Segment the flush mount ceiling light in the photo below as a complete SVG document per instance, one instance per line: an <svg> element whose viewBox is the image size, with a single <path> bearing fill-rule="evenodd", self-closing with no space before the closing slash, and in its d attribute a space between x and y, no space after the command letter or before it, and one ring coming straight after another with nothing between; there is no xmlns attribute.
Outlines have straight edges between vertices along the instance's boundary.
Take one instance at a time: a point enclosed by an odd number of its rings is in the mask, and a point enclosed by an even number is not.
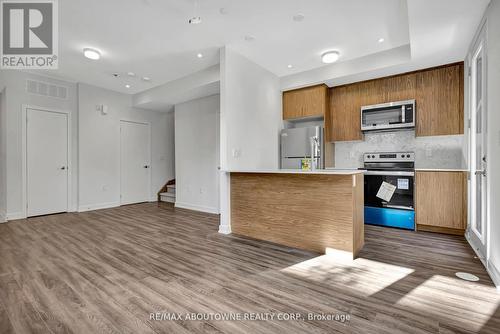
<svg viewBox="0 0 500 334"><path fill-rule="evenodd" d="M126 74L130 77L134 77L137 75L133 72L129 72Z"/></svg>
<svg viewBox="0 0 500 334"><path fill-rule="evenodd" d="M340 53L337 51L327 51L321 55L321 59L323 63L332 63L336 62L339 58L340 57Z"/></svg>
<svg viewBox="0 0 500 334"><path fill-rule="evenodd" d="M83 51L85 57L89 59L96 60L100 59L101 55L100 51L96 49L90 48L84 48Z"/></svg>
<svg viewBox="0 0 500 334"><path fill-rule="evenodd" d="M151 80L151 78L144 76L143 78L142 76L142 81L146 82L150 82Z"/></svg>
<svg viewBox="0 0 500 334"><path fill-rule="evenodd" d="M293 65L289 64L288 63L287 68L291 69L292 67L293 69Z"/></svg>
<svg viewBox="0 0 500 334"><path fill-rule="evenodd" d="M203 58L203 54L202 53L198 53L197 56L197 58Z"/></svg>
<svg viewBox="0 0 500 334"><path fill-rule="evenodd" d="M132 87L130 86L132 85L127 84L125 86L127 89Z"/></svg>
<svg viewBox="0 0 500 334"><path fill-rule="evenodd" d="M386 40L383 38L379 38L378 41L380 43L382 43Z"/></svg>

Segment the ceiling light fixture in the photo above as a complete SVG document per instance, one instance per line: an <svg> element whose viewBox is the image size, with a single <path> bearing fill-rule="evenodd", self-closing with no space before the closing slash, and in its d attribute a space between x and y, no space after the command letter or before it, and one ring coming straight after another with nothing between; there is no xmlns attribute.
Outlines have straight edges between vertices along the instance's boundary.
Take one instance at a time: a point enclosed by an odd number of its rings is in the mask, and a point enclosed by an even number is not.
<svg viewBox="0 0 500 334"><path fill-rule="evenodd" d="M379 38L378 41L380 43L382 43L386 40L383 38Z"/></svg>
<svg viewBox="0 0 500 334"><path fill-rule="evenodd" d="M291 69L292 68L294 67L290 64L286 66L288 67L287 68Z"/></svg>
<svg viewBox="0 0 500 334"><path fill-rule="evenodd" d="M89 59L96 60L100 59L101 55L100 51L96 49L90 48L84 48L83 51L85 57Z"/></svg>
<svg viewBox="0 0 500 334"><path fill-rule="evenodd" d="M127 84L125 86L127 89L132 87L130 86L132 85Z"/></svg>
<svg viewBox="0 0 500 334"><path fill-rule="evenodd" d="M129 72L126 74L130 77L134 77L137 75L133 72Z"/></svg>
<svg viewBox="0 0 500 334"><path fill-rule="evenodd" d="M304 20L305 16L305 15L298 13L300 14L297 14L292 17L293 21L298 22L300 22Z"/></svg>
<svg viewBox="0 0 500 334"><path fill-rule="evenodd" d="M146 77L142 77L142 81L149 82L151 81L151 78L144 76Z"/></svg>
<svg viewBox="0 0 500 334"><path fill-rule="evenodd" d="M198 53L197 56L199 58L203 58L203 54L202 53Z"/></svg>
<svg viewBox="0 0 500 334"><path fill-rule="evenodd" d="M327 51L321 55L322 62L325 63L332 63L336 62L339 58L340 57L340 53L337 51Z"/></svg>

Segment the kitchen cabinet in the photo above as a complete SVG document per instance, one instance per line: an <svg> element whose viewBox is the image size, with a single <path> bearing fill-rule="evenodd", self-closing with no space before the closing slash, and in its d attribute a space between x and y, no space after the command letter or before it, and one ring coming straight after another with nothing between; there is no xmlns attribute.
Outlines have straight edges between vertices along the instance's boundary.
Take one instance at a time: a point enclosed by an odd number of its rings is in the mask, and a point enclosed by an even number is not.
<svg viewBox="0 0 500 334"><path fill-rule="evenodd" d="M325 118L325 133L329 142L342 141L348 141L361 140L363 137L361 130L360 119L361 96L360 85L346 85L344 86L336 87L330 91L330 101L329 116Z"/></svg>
<svg viewBox="0 0 500 334"><path fill-rule="evenodd" d="M467 172L461 171L416 171L415 199L415 205L417 230L463 235L466 228L467 216Z"/></svg>
<svg viewBox="0 0 500 334"><path fill-rule="evenodd" d="M416 136L430 136L463 134L464 113L463 102L463 62L429 69L334 87L330 89L330 106L327 117L325 117L325 131L329 142L362 140L363 135L360 129L360 110L362 106L414 99L416 100Z"/></svg>
<svg viewBox="0 0 500 334"><path fill-rule="evenodd" d="M416 125L416 136L422 136L452 135L464 133L463 123L464 119L463 97L464 93L463 86L463 63L459 64L417 72L417 91L416 98L417 102Z"/></svg>
<svg viewBox="0 0 500 334"><path fill-rule="evenodd" d="M327 85L318 85L290 91L283 92L283 120L290 120L311 117L326 117L328 106L329 108L328 97L329 92Z"/></svg>

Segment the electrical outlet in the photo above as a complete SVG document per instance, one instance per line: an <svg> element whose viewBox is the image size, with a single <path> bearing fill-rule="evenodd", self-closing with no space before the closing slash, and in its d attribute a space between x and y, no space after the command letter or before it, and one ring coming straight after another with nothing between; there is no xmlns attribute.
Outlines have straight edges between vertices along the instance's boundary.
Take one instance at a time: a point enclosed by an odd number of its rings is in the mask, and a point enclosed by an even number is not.
<svg viewBox="0 0 500 334"><path fill-rule="evenodd" d="M428 147L425 149L425 156L428 157L432 157L432 148Z"/></svg>

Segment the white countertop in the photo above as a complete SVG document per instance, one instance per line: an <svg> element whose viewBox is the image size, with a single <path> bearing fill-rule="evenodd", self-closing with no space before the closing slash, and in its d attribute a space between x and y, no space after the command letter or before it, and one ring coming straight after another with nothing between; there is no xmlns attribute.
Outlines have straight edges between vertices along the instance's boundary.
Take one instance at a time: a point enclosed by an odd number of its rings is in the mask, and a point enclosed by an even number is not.
<svg viewBox="0 0 500 334"><path fill-rule="evenodd" d="M230 170L224 171L230 173L263 173L286 174L316 174L339 175L352 175L366 172L364 170L348 169L323 169L311 171L304 171L297 169L263 169L261 170Z"/></svg>
<svg viewBox="0 0 500 334"><path fill-rule="evenodd" d="M420 168L415 168L415 171L426 171L445 172L465 172L469 171L467 169L459 168Z"/></svg>

